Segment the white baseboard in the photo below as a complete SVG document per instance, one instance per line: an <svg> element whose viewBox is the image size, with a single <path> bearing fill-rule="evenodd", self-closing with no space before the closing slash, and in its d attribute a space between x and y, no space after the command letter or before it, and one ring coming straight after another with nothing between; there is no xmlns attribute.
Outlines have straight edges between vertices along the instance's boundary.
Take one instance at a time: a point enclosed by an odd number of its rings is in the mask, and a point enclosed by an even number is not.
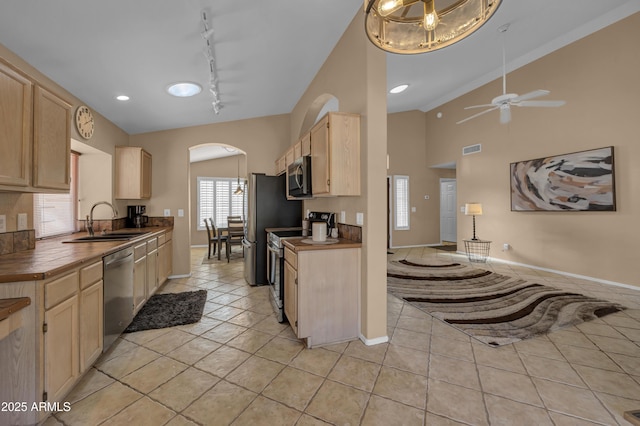
<svg viewBox="0 0 640 426"><path fill-rule="evenodd" d="M168 279L172 279L187 278L191 277L191 273L187 273L189 274L182 274L172 275L168 276Z"/></svg>
<svg viewBox="0 0 640 426"><path fill-rule="evenodd" d="M363 336L361 333L359 336L360 339L365 345L370 346L388 342L389 340L388 336L384 336L372 339L368 339Z"/></svg>

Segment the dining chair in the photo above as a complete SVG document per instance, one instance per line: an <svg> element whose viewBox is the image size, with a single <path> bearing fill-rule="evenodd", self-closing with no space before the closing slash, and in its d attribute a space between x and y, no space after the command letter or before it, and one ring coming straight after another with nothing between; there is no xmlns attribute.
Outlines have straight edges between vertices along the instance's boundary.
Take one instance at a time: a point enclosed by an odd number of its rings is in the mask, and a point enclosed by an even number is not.
<svg viewBox="0 0 640 426"><path fill-rule="evenodd" d="M213 219L209 218L209 222L211 227L214 241L213 240L214 247L213 254L217 253L216 252L216 247L217 245L218 256L218 260L220 260L220 256L223 242L226 247L227 239L227 235L222 235L220 231L217 228ZM206 223L206 218L205 221Z"/></svg>
<svg viewBox="0 0 640 426"><path fill-rule="evenodd" d="M210 225L207 218L205 218L204 221L207 233L208 249L208 259L210 259L212 254L212 245L213 247L213 253L215 256L215 251L217 243L217 238L214 237L214 234Z"/></svg>
<svg viewBox="0 0 640 426"><path fill-rule="evenodd" d="M232 245L238 245L242 246L242 242L244 235L244 223L240 216L228 216L227 234L226 249L227 257L227 261L229 262L231 253ZM243 258L244 256L244 247L243 249Z"/></svg>

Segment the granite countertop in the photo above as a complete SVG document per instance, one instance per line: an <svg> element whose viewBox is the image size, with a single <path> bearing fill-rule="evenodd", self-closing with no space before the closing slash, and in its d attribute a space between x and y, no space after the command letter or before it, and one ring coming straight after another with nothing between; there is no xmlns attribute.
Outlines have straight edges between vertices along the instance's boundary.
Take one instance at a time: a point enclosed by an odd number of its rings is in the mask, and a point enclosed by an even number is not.
<svg viewBox="0 0 640 426"><path fill-rule="evenodd" d="M147 227L149 228L123 229L112 232L140 232L142 236L126 241L108 241L73 243L63 243L89 234L79 233L37 241L35 249L8 254L0 255L0 283L37 280L43 280L90 262L95 262L106 255L135 244L146 239L173 229L172 227Z"/></svg>
<svg viewBox="0 0 640 426"><path fill-rule="evenodd" d="M290 249L297 252L312 250L330 250L337 249L358 248L362 248L362 243L357 241L341 238L337 238L338 242L331 244L311 244L303 242L303 240L310 240L312 237L304 237L300 238L292 238L284 240L284 245ZM331 241L336 239L327 239Z"/></svg>

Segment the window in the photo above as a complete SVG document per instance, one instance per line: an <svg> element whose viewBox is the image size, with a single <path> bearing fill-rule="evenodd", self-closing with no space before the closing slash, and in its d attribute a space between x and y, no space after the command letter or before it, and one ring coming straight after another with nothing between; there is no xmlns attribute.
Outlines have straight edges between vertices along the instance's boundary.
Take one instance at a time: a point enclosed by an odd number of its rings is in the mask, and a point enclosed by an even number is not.
<svg viewBox="0 0 640 426"><path fill-rule="evenodd" d="M394 203L395 211L394 230L409 230L409 224L409 176L394 176Z"/></svg>
<svg viewBox="0 0 640 426"><path fill-rule="evenodd" d="M78 154L72 152L70 162L70 192L67 194L34 194L34 225L36 238L41 238L70 233L77 231L77 222L78 174Z"/></svg>
<svg viewBox="0 0 640 426"><path fill-rule="evenodd" d="M213 218L217 226L226 226L227 220L227 216L234 215L244 216L244 194L233 194L237 187L237 180L232 178L198 177L198 221L197 230L205 230L204 218Z"/></svg>

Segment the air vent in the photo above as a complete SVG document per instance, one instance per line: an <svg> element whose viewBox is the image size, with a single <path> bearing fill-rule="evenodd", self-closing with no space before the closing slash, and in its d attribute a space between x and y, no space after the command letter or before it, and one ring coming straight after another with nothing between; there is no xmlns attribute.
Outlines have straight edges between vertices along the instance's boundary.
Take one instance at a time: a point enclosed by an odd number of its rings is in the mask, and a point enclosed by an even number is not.
<svg viewBox="0 0 640 426"><path fill-rule="evenodd" d="M468 155L477 153L481 152L481 144L474 144L476 145L472 145L464 147L463 146L462 154L464 155Z"/></svg>

